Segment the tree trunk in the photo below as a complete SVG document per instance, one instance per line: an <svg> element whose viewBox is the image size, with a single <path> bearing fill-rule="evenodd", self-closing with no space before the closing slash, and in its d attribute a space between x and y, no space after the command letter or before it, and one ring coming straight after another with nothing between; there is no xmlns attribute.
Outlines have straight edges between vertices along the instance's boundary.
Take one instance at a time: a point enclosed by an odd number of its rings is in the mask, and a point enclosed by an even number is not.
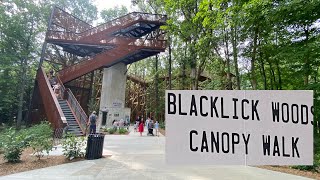
<svg viewBox="0 0 320 180"><path fill-rule="evenodd" d="M155 78L155 95L156 101L155 103L156 107L155 105L156 117L154 118L158 119L158 110L159 94L158 79L158 55L156 55L155 62L155 72L156 70Z"/></svg>
<svg viewBox="0 0 320 180"><path fill-rule="evenodd" d="M270 77L271 75L270 80L270 89L273 90L274 90L274 78L273 80L274 76L273 71L270 66Z"/></svg>
<svg viewBox="0 0 320 180"><path fill-rule="evenodd" d="M230 63L229 50L228 37L228 33L226 29L224 27L224 35L225 51L226 60L227 68L227 85L226 89L228 90L232 90L231 72Z"/></svg>
<svg viewBox="0 0 320 180"><path fill-rule="evenodd" d="M261 50L259 52L259 59L261 64L261 68L259 69L261 69L261 73L263 77L264 86L264 90L267 90L267 79L265 69L263 57L263 54ZM259 45L260 47L260 43L259 41Z"/></svg>
<svg viewBox="0 0 320 180"><path fill-rule="evenodd" d="M182 88L180 89L184 90L186 86L186 66L184 61L182 65L182 68L181 81L182 79L181 84Z"/></svg>
<svg viewBox="0 0 320 180"><path fill-rule="evenodd" d="M18 100L19 98L18 107L18 114L17 118L16 129L20 129L21 127L22 118L23 114L22 114L24 102L24 97L26 82L27 70L28 64L27 60L30 53L29 50L31 42L31 39L33 35L35 21L34 23L33 19L32 17L31 22L32 23L31 25L28 38L27 37L26 44L22 57L20 57L21 59L21 71L20 78L21 76L21 81L19 89ZM26 20L27 20L26 16L25 19Z"/></svg>
<svg viewBox="0 0 320 180"><path fill-rule="evenodd" d="M196 73L197 75L196 71L196 67L192 67L191 69L191 73L192 85L192 90L197 90Z"/></svg>
<svg viewBox="0 0 320 180"><path fill-rule="evenodd" d="M251 77L252 87L255 91L257 88L257 83L255 71L255 66L257 47L258 34L259 30L258 26L256 26L255 29L254 33L253 46L252 56L251 63Z"/></svg>
<svg viewBox="0 0 320 180"><path fill-rule="evenodd" d="M306 54L305 61L304 69L305 73L304 81L304 85L307 86L309 82L310 69L309 58L308 42L309 40L309 30L308 25L305 29L304 27L305 37L306 35L305 44L305 48L307 52Z"/></svg>
<svg viewBox="0 0 320 180"><path fill-rule="evenodd" d="M171 80L172 79L171 74L171 70L172 72L171 68L172 64L171 53L171 40L169 37L169 50L168 48L169 52L169 63L168 61L169 65L168 72L169 85L168 89L171 90L172 89L172 85Z"/></svg>
<svg viewBox="0 0 320 180"><path fill-rule="evenodd" d="M238 56L237 52L238 54L237 45L237 30L236 25L233 29L232 27L233 34L232 32L233 35L232 40L233 56L234 63L235 69L236 78L237 88L239 90L241 89L240 78L238 65L238 61L237 56Z"/></svg>
<svg viewBox="0 0 320 180"><path fill-rule="evenodd" d="M23 107L24 101L25 85L26 81L26 76L27 60L28 59L25 58L21 59L21 80L20 84L18 98L19 96L18 109L18 113L16 125L16 129L20 129L21 128L22 116Z"/></svg>
<svg viewBox="0 0 320 180"><path fill-rule="evenodd" d="M96 85L95 81L96 81L95 75L95 71L92 71L90 75L90 83L89 98L90 96L89 100L89 104L88 102L89 106L88 111L91 112L95 110L97 109L95 109L96 93L96 88L95 83Z"/></svg>
<svg viewBox="0 0 320 180"><path fill-rule="evenodd" d="M278 78L278 83L279 87L278 85L280 91L281 89L282 91L282 84L281 75L280 68L278 60L276 63Z"/></svg>
<svg viewBox="0 0 320 180"><path fill-rule="evenodd" d="M262 73L261 71L263 77L264 85L264 89L267 90L267 80L264 64L263 59L260 58L261 65L261 69Z"/></svg>
<svg viewBox="0 0 320 180"><path fill-rule="evenodd" d="M274 84L276 86L275 89L279 89L278 88L276 81L275 73L272 65L270 61L268 61L268 62L270 69L271 83L271 87L272 91L274 88Z"/></svg>
<svg viewBox="0 0 320 180"><path fill-rule="evenodd" d="M191 47L190 53L191 58L191 62L190 66L191 68L191 72L190 76L192 81L192 90L197 90L198 86L197 88L197 60L196 53L194 49L194 45L192 42Z"/></svg>
<svg viewBox="0 0 320 180"><path fill-rule="evenodd" d="M186 45L184 53L184 60L182 62L182 75L181 73L182 79L181 77L182 83L181 81L182 88L180 89L184 90L185 89L186 81L186 64L185 60L187 57L187 42Z"/></svg>

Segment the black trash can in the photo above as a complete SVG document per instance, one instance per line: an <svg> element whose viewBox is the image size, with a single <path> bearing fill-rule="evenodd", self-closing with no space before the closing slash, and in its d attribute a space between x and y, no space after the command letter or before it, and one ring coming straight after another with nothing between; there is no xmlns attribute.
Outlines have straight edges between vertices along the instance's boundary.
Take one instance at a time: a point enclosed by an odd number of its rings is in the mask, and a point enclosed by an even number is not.
<svg viewBox="0 0 320 180"><path fill-rule="evenodd" d="M88 137L87 144L86 155L86 159L92 160L93 159L98 159L102 157L103 152L104 136L106 135L102 134L89 134Z"/></svg>

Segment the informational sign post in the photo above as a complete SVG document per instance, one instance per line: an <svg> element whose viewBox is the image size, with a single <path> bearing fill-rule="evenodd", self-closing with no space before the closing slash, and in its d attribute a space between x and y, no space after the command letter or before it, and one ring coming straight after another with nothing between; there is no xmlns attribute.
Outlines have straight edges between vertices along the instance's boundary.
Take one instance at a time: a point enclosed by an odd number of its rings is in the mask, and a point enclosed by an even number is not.
<svg viewBox="0 0 320 180"><path fill-rule="evenodd" d="M187 165L260 165L313 165L313 91L214 91L168 90L166 93L166 160L168 164Z"/></svg>

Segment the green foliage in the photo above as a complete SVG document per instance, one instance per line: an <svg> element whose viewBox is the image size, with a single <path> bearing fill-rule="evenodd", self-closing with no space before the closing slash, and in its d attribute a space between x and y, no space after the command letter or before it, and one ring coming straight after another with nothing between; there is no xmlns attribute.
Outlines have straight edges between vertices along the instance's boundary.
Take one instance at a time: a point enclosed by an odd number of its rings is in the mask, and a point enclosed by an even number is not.
<svg viewBox="0 0 320 180"><path fill-rule="evenodd" d="M84 157L87 144L85 137L77 137L73 134L69 133L68 132L65 138L62 143L63 152L64 156L66 156L67 159L71 160L75 158L77 158Z"/></svg>
<svg viewBox="0 0 320 180"><path fill-rule="evenodd" d="M128 11L126 7L122 5L121 7L117 6L112 9L105 9L100 12L100 14L101 18L105 21L103 22L107 22L111 20L122 16L128 13Z"/></svg>
<svg viewBox="0 0 320 180"><path fill-rule="evenodd" d="M17 132L17 131L12 128L10 128L4 132L1 137L2 143L2 147L4 154L4 159L5 159L9 162L18 162L20 161L20 157L24 149L25 148L26 148L28 143L27 143L25 135L22 133Z"/></svg>
<svg viewBox="0 0 320 180"><path fill-rule="evenodd" d="M116 131L116 129L114 128L110 128L106 131L110 134L114 134Z"/></svg>
<svg viewBox="0 0 320 180"><path fill-rule="evenodd" d="M66 11L77 17L82 20L86 22L91 23L95 20L97 19L97 7L94 5L93 0L81 0L77 1L71 0L56 0L52 1L48 4L54 5L58 5L59 8L63 8Z"/></svg>
<svg viewBox="0 0 320 180"><path fill-rule="evenodd" d="M3 154L3 147L4 145L2 141L0 141L0 154ZM0 136L1 140L2 138L2 136Z"/></svg>
<svg viewBox="0 0 320 180"><path fill-rule="evenodd" d="M292 166L293 169L297 169L307 171L316 171L316 166L315 165L311 166L301 165L299 166Z"/></svg>
<svg viewBox="0 0 320 180"><path fill-rule="evenodd" d="M49 151L52 150L53 146L53 141L52 137L53 135L53 131L51 128L50 124L47 122L42 122L42 123L31 127L26 130L28 136L26 136L28 140L28 144L33 150L33 154L39 159L44 156L43 152L45 152L49 155Z"/></svg>
<svg viewBox="0 0 320 180"><path fill-rule="evenodd" d="M165 129L165 122L161 122L160 121L159 126L161 129Z"/></svg>
<svg viewBox="0 0 320 180"><path fill-rule="evenodd" d="M9 162L19 162L21 154L26 147L31 147L33 150L35 156L39 159L44 156L43 155L44 150L48 155L50 150L51 150L53 146L52 141L52 134L53 132L51 128L49 123L43 121L41 124L33 126L29 128L17 131L12 128L8 128L10 129L4 131L0 136L1 141L0 144L0 151L3 151L5 159Z"/></svg>
<svg viewBox="0 0 320 180"><path fill-rule="evenodd" d="M126 128L119 128L119 134L126 134L128 132Z"/></svg>
<svg viewBox="0 0 320 180"><path fill-rule="evenodd" d="M107 127L103 127L105 128L102 128L103 133L104 132L108 132L108 128Z"/></svg>
<svg viewBox="0 0 320 180"><path fill-rule="evenodd" d="M4 122L10 125L16 122L19 122L23 119L27 119L21 116L27 114L28 107L35 76L38 65L39 55L41 51L45 30L47 29L48 19L50 15L53 5L57 5L83 20L90 23L97 19L97 8L94 4L94 0L81 0L77 1L71 0L41 0L37 1L7 0L2 0L0 3L0 84L0 124ZM56 52L53 53L60 57ZM49 53L52 51L46 51Z"/></svg>

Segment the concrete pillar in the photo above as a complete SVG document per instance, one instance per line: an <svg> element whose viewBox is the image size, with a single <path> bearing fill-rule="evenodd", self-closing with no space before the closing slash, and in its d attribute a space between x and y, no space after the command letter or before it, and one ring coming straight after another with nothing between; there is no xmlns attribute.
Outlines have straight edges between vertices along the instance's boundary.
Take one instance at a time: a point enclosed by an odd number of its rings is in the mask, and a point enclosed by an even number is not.
<svg viewBox="0 0 320 180"><path fill-rule="evenodd" d="M104 68L102 86L101 93L99 117L100 126L97 126L99 130L103 122L103 112L106 119L106 126L111 126L113 120L117 120L124 119L128 116L128 112L130 118L130 109L124 107L125 105L125 101L126 79L127 79L126 72L126 65L122 63L120 63L108 68Z"/></svg>

